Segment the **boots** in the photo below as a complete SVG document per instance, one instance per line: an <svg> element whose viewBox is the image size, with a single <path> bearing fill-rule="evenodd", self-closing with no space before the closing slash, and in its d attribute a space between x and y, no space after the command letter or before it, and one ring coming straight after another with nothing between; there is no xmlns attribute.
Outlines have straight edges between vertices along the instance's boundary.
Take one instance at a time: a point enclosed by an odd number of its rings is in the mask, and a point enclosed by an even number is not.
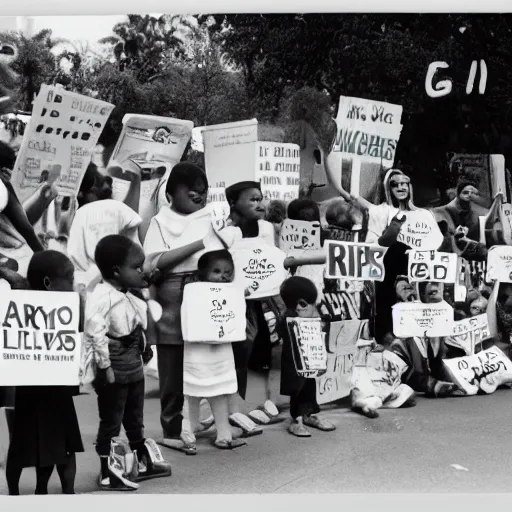
<svg viewBox="0 0 512 512"><path fill-rule="evenodd" d="M166 461L164 459L159 448L153 439L146 439L143 447L141 450L140 459L138 465L138 475L136 481L138 482L154 478L158 478L171 476L172 472L171 465Z"/></svg>
<svg viewBox="0 0 512 512"><path fill-rule="evenodd" d="M137 490L139 486L136 482L138 475L138 468L139 466L136 452L132 452L127 442L120 438L114 438L111 442L111 449L107 464L107 477L102 469L99 479L99 486L101 490L110 491L132 491Z"/></svg>

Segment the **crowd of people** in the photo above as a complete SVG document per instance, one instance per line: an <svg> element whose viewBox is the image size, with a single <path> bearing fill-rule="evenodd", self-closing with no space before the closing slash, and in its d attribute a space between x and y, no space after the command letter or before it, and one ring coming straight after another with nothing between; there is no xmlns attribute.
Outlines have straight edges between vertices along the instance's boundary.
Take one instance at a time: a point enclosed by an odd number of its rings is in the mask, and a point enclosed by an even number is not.
<svg viewBox="0 0 512 512"><path fill-rule="evenodd" d="M494 289L485 283L483 268L490 242L483 242L479 218L489 213L477 204L478 184L462 175L453 202L428 212L442 236L440 251L458 254L469 265L466 300L456 301L451 286L427 281L417 286L408 279L408 246L397 239L408 214L416 210L410 178L397 169L388 170L383 185L385 201L378 206L353 196L334 183L340 195L321 207L309 197L301 197L286 204L280 201L264 201L259 182L246 181L233 184L225 190L230 213L224 228L218 230L212 222L212 204L207 202L209 184L205 171L188 161L174 165L166 184L167 204L152 219L143 241L139 238L140 215L124 203L112 199L112 179L90 164L76 199L69 231L58 251L49 247L47 238L37 236L33 227L46 210L30 215L22 206L8 180L16 157L6 146L1 146L0 205L2 222L14 227L34 252L26 272L21 271L15 259L1 255L0 276L14 289L80 292L82 308L81 323L83 338L82 384L88 375L97 396L98 422L96 449L100 463L98 485L101 490L134 491L144 479L171 476L171 468L153 439L144 438L145 365L156 358L160 391L162 439L157 444L191 455L197 454L196 432L216 426L215 448L226 450L242 448L249 437L263 433L262 425L281 420L276 406L268 399L257 414L246 415L245 404L249 369L268 375L272 364L272 350L282 344L280 392L290 398L289 434L299 437L311 437L310 428L328 432L336 427L320 415L315 379L298 376L293 352L296 348L285 323L288 318L319 318L328 324L326 312L321 306L323 291L336 290L340 281L321 277L321 283L309 279L303 270L322 259L288 258L285 263L288 274L277 296L250 301L251 290L246 290L246 340L238 343L185 343L182 337L181 308L184 287L191 282L232 283L236 275L231 247L244 238L257 239L263 245L276 246L284 219L322 223L321 242L332 238L377 244L387 248L383 282L365 282L356 314L347 306L339 319L368 318L374 352L390 351L401 359L406 370L398 377L399 391L376 404L356 386L353 390L353 410L372 418L378 416L377 409L392 400L401 407L415 405L414 392L440 397L464 394L447 372L442 360L467 355L447 337L398 339L393 335L392 308L397 302L450 303L458 320L486 313ZM2 390L3 405L14 405L14 422L5 471L10 495L19 495L19 481L23 468L36 467L37 478L36 494L45 494L55 465L65 494L73 494L76 471L76 454L84 451L73 399L81 391L71 387L28 386ZM494 305L500 335L477 346L478 351L497 344L508 358L512 325L512 286L498 285ZM199 411L202 399L209 402L213 416L201 420ZM233 426L244 432L241 437L233 435ZM58 200L51 192L46 202ZM120 437L123 426L128 442Z"/></svg>

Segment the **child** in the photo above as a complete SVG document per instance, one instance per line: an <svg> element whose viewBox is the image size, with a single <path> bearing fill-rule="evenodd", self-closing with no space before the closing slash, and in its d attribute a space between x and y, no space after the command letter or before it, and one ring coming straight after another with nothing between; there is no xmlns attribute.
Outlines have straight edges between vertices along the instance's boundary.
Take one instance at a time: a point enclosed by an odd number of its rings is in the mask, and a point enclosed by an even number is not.
<svg viewBox="0 0 512 512"><path fill-rule="evenodd" d="M207 398L212 410L218 436L214 442L214 446L220 449L231 449L247 445L242 439L233 439L229 423L228 396L237 393L237 380L232 345L228 343L215 345L207 343L184 343L184 394L187 399L192 440L190 444L194 446L195 440L193 434L199 426L200 402L202 398ZM201 256L198 262L197 280L202 282L231 283L234 278L234 264L231 254L226 250L207 252Z"/></svg>
<svg viewBox="0 0 512 512"><path fill-rule="evenodd" d="M109 235L98 242L95 253L95 262L104 280L93 291L86 304L85 339L92 344L98 369L94 385L97 395L100 423L97 438L96 451L100 457L101 467L99 486L102 490L135 490L138 486L122 474L112 472L109 463L112 439L118 436L123 424L131 449L139 456L138 481L150 478L169 476L171 472L170 465L163 460L153 440L146 440L143 435L143 417L145 390L143 363L148 348L145 342L143 331L148 328L148 310L147 303L129 290L142 290L148 284L142 270L145 257L141 247L129 239L120 235Z"/></svg>
<svg viewBox="0 0 512 512"><path fill-rule="evenodd" d="M336 427L326 420L320 419L317 415L320 411L316 398L316 380L311 378L304 378L297 375L293 360L291 340L286 325L286 319L291 317L312 318L318 317L317 307L316 309L317 292L315 285L309 280L303 277L293 276L286 280L281 286L280 295L287 309L281 325L281 334L283 341L283 347L281 363L281 394L290 396L290 412L292 420L288 430L292 435L299 437L311 437L310 432L305 428L308 426L323 431L334 431Z"/></svg>
<svg viewBox="0 0 512 512"><path fill-rule="evenodd" d="M183 392L183 343L180 313L184 285L193 275L197 268L197 262L204 250L218 250L224 247L212 226L212 208L206 206L208 182L205 172L192 163L181 162L172 169L166 185L166 196L171 203L170 207L164 207L151 221L144 243L144 249L147 256L145 268L148 273L158 270L164 275L162 281L155 286L155 298L165 311L156 326L157 336L157 353L161 408L161 424L163 432L162 444L166 447L188 453L194 452L181 437L182 426Z"/></svg>
<svg viewBox="0 0 512 512"><path fill-rule="evenodd" d="M76 454L84 451L72 396L79 394L77 388L66 386L24 386L16 388L15 399L15 414L12 437L9 449L6 468L6 476L10 495L19 495L19 482L23 468L36 466L37 481L35 495L48 494L48 483L56 464L64 494L75 494L74 487L76 472ZM35 254L30 261L27 273L27 279L32 290L69 292L73 291L73 279L74 269L70 260L60 252L52 251L43 251Z"/></svg>

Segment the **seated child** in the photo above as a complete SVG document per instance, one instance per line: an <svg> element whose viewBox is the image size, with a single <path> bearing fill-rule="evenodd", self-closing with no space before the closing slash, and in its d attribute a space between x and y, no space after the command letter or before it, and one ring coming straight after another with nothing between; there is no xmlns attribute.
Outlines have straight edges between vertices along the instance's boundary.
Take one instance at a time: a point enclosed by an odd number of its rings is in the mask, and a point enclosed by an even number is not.
<svg viewBox="0 0 512 512"><path fill-rule="evenodd" d="M139 457L137 481L171 475L171 466L163 460L159 449L153 440L144 438L144 425L143 420L145 389L143 363L147 362L149 349L144 334L150 320L147 303L139 297L138 291L147 287L148 283L142 271L145 256L141 247L129 239L120 235L109 235L98 242L95 253L95 262L104 280L95 288L86 304L85 339L94 351L98 370L94 385L97 394L100 423L97 437L96 450L101 462L101 471L98 481L101 490L127 491L137 489L138 485L121 471L115 471L115 465L109 463L109 454L115 461L115 452L112 440L118 436L123 424L131 448Z"/></svg>
<svg viewBox="0 0 512 512"><path fill-rule="evenodd" d="M281 395L290 396L290 412L292 419L288 431L293 435L299 437L312 437L306 426L323 431L335 431L335 426L316 415L321 411L316 399L316 380L312 378L305 378L298 376L294 365L291 342L286 323L286 318L294 317L309 318L315 318L319 316L316 306L317 292L315 285L305 277L293 276L286 280L281 286L280 295L287 309L280 325L280 330L283 341L283 346L281 364Z"/></svg>

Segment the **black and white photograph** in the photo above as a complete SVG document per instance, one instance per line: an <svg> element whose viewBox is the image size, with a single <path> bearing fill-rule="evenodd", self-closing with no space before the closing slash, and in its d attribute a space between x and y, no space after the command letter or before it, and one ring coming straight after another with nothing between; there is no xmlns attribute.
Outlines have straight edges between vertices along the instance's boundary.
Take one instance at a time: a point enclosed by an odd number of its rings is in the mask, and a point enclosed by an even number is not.
<svg viewBox="0 0 512 512"><path fill-rule="evenodd" d="M0 497L35 496L84 495L89 496L374 493L501 493L510 491L512 375L512 13L304 12L200 13L190 4L190 14L149 12L102 15L0 16Z"/></svg>

